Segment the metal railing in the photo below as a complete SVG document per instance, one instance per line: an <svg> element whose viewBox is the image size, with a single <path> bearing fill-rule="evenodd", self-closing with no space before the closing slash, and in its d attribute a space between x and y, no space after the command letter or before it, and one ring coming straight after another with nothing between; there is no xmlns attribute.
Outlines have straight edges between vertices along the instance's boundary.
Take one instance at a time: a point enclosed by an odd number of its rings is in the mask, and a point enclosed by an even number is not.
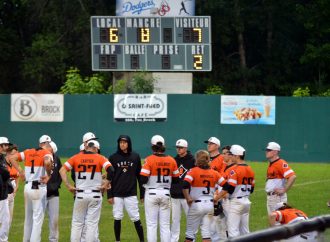
<svg viewBox="0 0 330 242"><path fill-rule="evenodd" d="M289 224L258 231L241 236L234 238L226 240L226 242L270 242L276 240L286 239L300 234L315 231L323 232L328 228L330 228L330 215L326 215L324 216L320 216L293 224Z"/></svg>

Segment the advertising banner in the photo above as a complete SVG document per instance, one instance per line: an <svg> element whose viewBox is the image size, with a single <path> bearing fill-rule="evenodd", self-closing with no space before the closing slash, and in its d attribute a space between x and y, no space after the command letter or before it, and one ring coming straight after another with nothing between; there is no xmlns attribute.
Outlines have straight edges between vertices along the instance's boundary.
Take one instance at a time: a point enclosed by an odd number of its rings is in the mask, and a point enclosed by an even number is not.
<svg viewBox="0 0 330 242"><path fill-rule="evenodd" d="M126 122L146 122L165 121L167 118L167 94L118 94L114 96L114 117L115 121Z"/></svg>
<svg viewBox="0 0 330 242"><path fill-rule="evenodd" d="M195 16L195 0L117 0L116 5L116 16L167 16L165 17L172 16Z"/></svg>
<svg viewBox="0 0 330 242"><path fill-rule="evenodd" d="M62 94L11 94L11 121L34 122L63 122L64 118L64 98Z"/></svg>
<svg viewBox="0 0 330 242"><path fill-rule="evenodd" d="M275 125L275 96L221 96L221 110L220 119L221 124L250 124L271 125Z"/></svg>

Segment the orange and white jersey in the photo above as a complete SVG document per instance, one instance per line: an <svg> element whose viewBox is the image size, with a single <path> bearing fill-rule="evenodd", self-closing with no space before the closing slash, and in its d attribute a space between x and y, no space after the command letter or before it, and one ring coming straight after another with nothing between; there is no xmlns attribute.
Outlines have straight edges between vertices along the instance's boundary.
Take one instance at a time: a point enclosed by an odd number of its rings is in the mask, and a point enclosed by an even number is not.
<svg viewBox="0 0 330 242"><path fill-rule="evenodd" d="M47 155L52 160L54 159L53 158L52 154L48 151L44 149L40 148L36 149L29 149L25 150L22 152L18 153L18 161L24 161L25 171L25 180L28 182L35 181L35 180L39 181L41 177L42 176L46 175L46 171L44 165L44 159Z"/></svg>
<svg viewBox="0 0 330 242"><path fill-rule="evenodd" d="M297 209L291 208L286 208L288 209L278 210L273 213L276 213L276 217L275 220L280 223L283 224L287 224L296 222L301 220L305 220L308 219L306 214L302 211Z"/></svg>
<svg viewBox="0 0 330 242"><path fill-rule="evenodd" d="M225 168L223 173L221 175L220 182L219 182L221 187L223 187L226 183L230 175L230 171L234 169L236 169L236 164L233 163L233 164L226 166L226 168Z"/></svg>
<svg viewBox="0 0 330 242"><path fill-rule="evenodd" d="M213 169L221 174L222 174L226 166L226 162L225 164L224 159L222 155L220 154L212 158L211 156L210 167Z"/></svg>
<svg viewBox="0 0 330 242"><path fill-rule="evenodd" d="M144 186L148 189L153 188L157 189L162 188L170 189L172 180L172 177L179 177L179 173L177 165L175 159L170 156L166 155L156 155L154 154L147 157L143 166L141 170L140 175L144 176L149 177L148 181Z"/></svg>
<svg viewBox="0 0 330 242"><path fill-rule="evenodd" d="M254 173L251 167L246 164L237 164L235 168L236 169L231 169L229 172L229 176L227 181L230 185L235 187L234 192L230 194L229 198L233 198L246 197L250 195L253 188L254 188L255 182Z"/></svg>
<svg viewBox="0 0 330 242"><path fill-rule="evenodd" d="M265 188L266 192L271 192L278 188L284 188L286 179L287 179L292 176L296 174L295 173L289 166L286 161L282 159L278 159L278 160L271 162L268 167L267 172L267 179Z"/></svg>
<svg viewBox="0 0 330 242"><path fill-rule="evenodd" d="M102 184L102 168L106 170L113 165L109 162L107 158L99 154L88 152L82 152L84 153L79 153L70 158L69 160L64 163L64 167L65 167L67 171L74 169L75 173L75 182L77 190L99 189Z"/></svg>
<svg viewBox="0 0 330 242"><path fill-rule="evenodd" d="M216 171L212 169L203 169L199 167L193 167L187 174L184 179L185 181L189 182L191 186L190 195L191 196L193 200L206 199L213 199L214 191L215 193L215 188L218 183L219 186L220 182L220 174Z"/></svg>

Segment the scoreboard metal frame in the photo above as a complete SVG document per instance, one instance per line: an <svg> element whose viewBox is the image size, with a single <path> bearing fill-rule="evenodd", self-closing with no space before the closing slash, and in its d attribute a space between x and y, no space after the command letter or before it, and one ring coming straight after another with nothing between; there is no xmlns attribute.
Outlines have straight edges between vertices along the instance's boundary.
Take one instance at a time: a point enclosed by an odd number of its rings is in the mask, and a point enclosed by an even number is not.
<svg viewBox="0 0 330 242"><path fill-rule="evenodd" d="M211 20L210 16L172 17L129 17L107 16L91 16L91 37L92 71L156 71L173 72L178 71L182 72L186 71L190 72L195 71L212 71Z"/></svg>

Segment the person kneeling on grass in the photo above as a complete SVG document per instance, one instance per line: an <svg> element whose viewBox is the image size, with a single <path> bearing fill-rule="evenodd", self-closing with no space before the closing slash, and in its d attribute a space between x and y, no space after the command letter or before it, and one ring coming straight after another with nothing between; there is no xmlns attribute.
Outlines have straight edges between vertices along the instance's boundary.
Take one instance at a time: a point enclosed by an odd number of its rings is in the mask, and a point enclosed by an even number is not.
<svg viewBox="0 0 330 242"><path fill-rule="evenodd" d="M294 208L283 202L279 202L281 203L277 203L275 207L275 211L270 214L269 217L269 222L270 226L276 226L279 222L281 225L286 224L290 224L298 222L303 220L307 220L308 218L306 214L302 211ZM306 241L318 241L317 238L317 233L318 232L314 231L313 232L305 233L295 236L283 241L297 242Z"/></svg>

